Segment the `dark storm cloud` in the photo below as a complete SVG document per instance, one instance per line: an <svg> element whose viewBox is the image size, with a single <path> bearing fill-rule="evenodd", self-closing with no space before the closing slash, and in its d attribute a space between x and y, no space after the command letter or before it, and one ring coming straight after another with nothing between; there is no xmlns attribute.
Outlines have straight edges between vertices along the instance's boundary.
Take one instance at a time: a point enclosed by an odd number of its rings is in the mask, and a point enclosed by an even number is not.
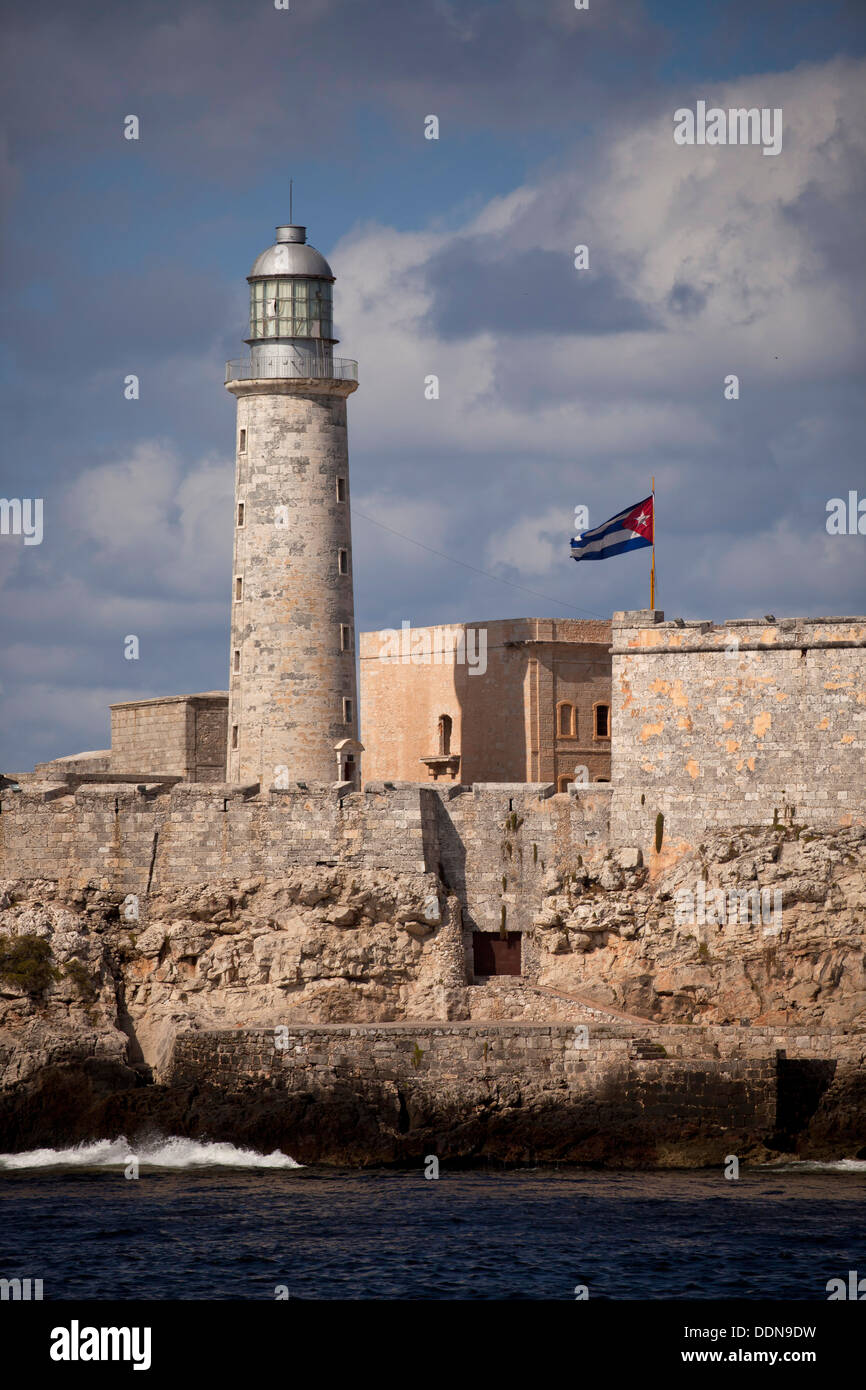
<svg viewBox="0 0 866 1390"><path fill-rule="evenodd" d="M707 295L695 287L684 282L679 282L674 285L667 298L667 303L672 312L687 317L699 314L705 308Z"/></svg>
<svg viewBox="0 0 866 1390"><path fill-rule="evenodd" d="M480 237L455 241L428 264L427 286L434 299L429 318L430 329L446 338L469 336L486 330L525 335L548 333L593 334L640 330L654 326L645 309L621 289L613 274L587 269L576 273L570 254L532 249L498 254L495 238Z"/></svg>
<svg viewBox="0 0 866 1390"><path fill-rule="evenodd" d="M169 261L125 272L115 271L85 279L76 274L72 259L59 259L51 268L50 292L42 305L16 313L16 346L22 362L33 361L37 352L42 370L71 369L79 378L102 367L116 368L120 357L133 358L139 369L165 359L168 347L172 357L201 353L203 347L220 338L241 302L236 286L215 284L212 275ZM235 339L244 309L234 315Z"/></svg>
<svg viewBox="0 0 866 1390"><path fill-rule="evenodd" d="M287 11L229 0L212 3L119 5L98 0L83 0L67 8L52 7L49 23L40 8L7 5L5 25L8 54L3 97L15 161L27 150L54 141L92 155L112 150L124 114L139 114L146 134L148 156L230 178L240 170L255 178L292 153L324 146L345 156L356 141L354 121L346 114L358 103L390 114L397 126L410 120L413 139L425 114L435 111L454 133L474 125L497 131L545 127L568 129L577 120L594 116L600 93L617 93L620 100L635 101L666 44L660 30L646 19L639 0L625 0L579 13L569 4L545 6L529 0L411 4L396 0L360 5L349 0L310 0Z"/></svg>

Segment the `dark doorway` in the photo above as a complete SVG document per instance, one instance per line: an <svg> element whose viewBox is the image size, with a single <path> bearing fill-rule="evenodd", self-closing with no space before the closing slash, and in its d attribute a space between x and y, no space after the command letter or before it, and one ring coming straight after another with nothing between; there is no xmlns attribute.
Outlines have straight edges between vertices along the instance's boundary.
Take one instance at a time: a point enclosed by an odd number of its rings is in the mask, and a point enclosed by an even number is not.
<svg viewBox="0 0 866 1390"><path fill-rule="evenodd" d="M496 933L481 932L475 931L473 935L473 967L475 977L484 976L507 975L519 976L521 972L521 932L509 932L505 938Z"/></svg>

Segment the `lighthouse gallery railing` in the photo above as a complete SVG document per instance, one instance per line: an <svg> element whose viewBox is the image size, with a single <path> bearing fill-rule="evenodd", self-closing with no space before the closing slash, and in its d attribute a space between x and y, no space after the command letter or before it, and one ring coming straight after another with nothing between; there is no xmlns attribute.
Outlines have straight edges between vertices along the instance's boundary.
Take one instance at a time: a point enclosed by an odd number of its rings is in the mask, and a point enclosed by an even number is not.
<svg viewBox="0 0 866 1390"><path fill-rule="evenodd" d="M256 359L255 364L250 359L230 361L226 364L225 381L276 378L327 379L358 381L358 361L339 358L315 357L301 360L289 355L275 355Z"/></svg>

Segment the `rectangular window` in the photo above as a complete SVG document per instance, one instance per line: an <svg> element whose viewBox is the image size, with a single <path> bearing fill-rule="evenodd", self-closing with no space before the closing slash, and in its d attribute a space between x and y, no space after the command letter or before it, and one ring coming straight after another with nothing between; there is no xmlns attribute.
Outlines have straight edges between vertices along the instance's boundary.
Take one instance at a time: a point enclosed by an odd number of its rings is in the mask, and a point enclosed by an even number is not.
<svg viewBox="0 0 866 1390"><path fill-rule="evenodd" d="M344 549L340 549L338 552L338 572L342 575L348 575L348 552Z"/></svg>
<svg viewBox="0 0 866 1390"><path fill-rule="evenodd" d="M609 706L605 704L599 704L595 706L595 734L596 738L605 738L609 737Z"/></svg>
<svg viewBox="0 0 866 1390"><path fill-rule="evenodd" d="M350 636L350 627L346 624L340 624L340 647L341 651L345 651L350 650L351 641Z"/></svg>
<svg viewBox="0 0 866 1390"><path fill-rule="evenodd" d="M343 716L345 724L351 724L353 715L352 714L352 700L347 697L343 697Z"/></svg>
<svg viewBox="0 0 866 1390"><path fill-rule="evenodd" d="M338 502L346 502L346 479L342 477L338 477L336 481L336 493Z"/></svg>
<svg viewBox="0 0 866 1390"><path fill-rule="evenodd" d="M240 669L240 656L241 658L240 650L236 649L234 652L234 671L239 673Z"/></svg>
<svg viewBox="0 0 866 1390"><path fill-rule="evenodd" d="M242 527L244 524L244 514L245 508L243 502L238 502L237 523L238 527Z"/></svg>
<svg viewBox="0 0 866 1390"><path fill-rule="evenodd" d="M240 430L239 441L239 452L244 453L246 450L246 444L247 432L245 427Z"/></svg>
<svg viewBox="0 0 866 1390"><path fill-rule="evenodd" d="M235 601L241 601L242 597L242 593L243 581L241 576L237 576L235 582Z"/></svg>
<svg viewBox="0 0 866 1390"><path fill-rule="evenodd" d="M232 728L231 746L234 751L238 748L238 726L234 725Z"/></svg>

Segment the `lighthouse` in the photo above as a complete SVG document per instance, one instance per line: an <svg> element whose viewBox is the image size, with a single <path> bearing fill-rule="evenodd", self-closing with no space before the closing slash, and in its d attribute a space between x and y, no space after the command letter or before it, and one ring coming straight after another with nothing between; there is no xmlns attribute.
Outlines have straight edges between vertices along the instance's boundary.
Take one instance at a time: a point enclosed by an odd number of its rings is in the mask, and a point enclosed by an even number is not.
<svg viewBox="0 0 866 1390"><path fill-rule="evenodd" d="M250 275L249 359L227 363L225 386L237 401L236 456L227 765L227 780L279 787L296 782L358 783L360 777L347 429L347 397L357 389L357 363L334 356L333 315L334 276L326 259L307 242L304 226L277 226L275 243L255 259Z"/></svg>

